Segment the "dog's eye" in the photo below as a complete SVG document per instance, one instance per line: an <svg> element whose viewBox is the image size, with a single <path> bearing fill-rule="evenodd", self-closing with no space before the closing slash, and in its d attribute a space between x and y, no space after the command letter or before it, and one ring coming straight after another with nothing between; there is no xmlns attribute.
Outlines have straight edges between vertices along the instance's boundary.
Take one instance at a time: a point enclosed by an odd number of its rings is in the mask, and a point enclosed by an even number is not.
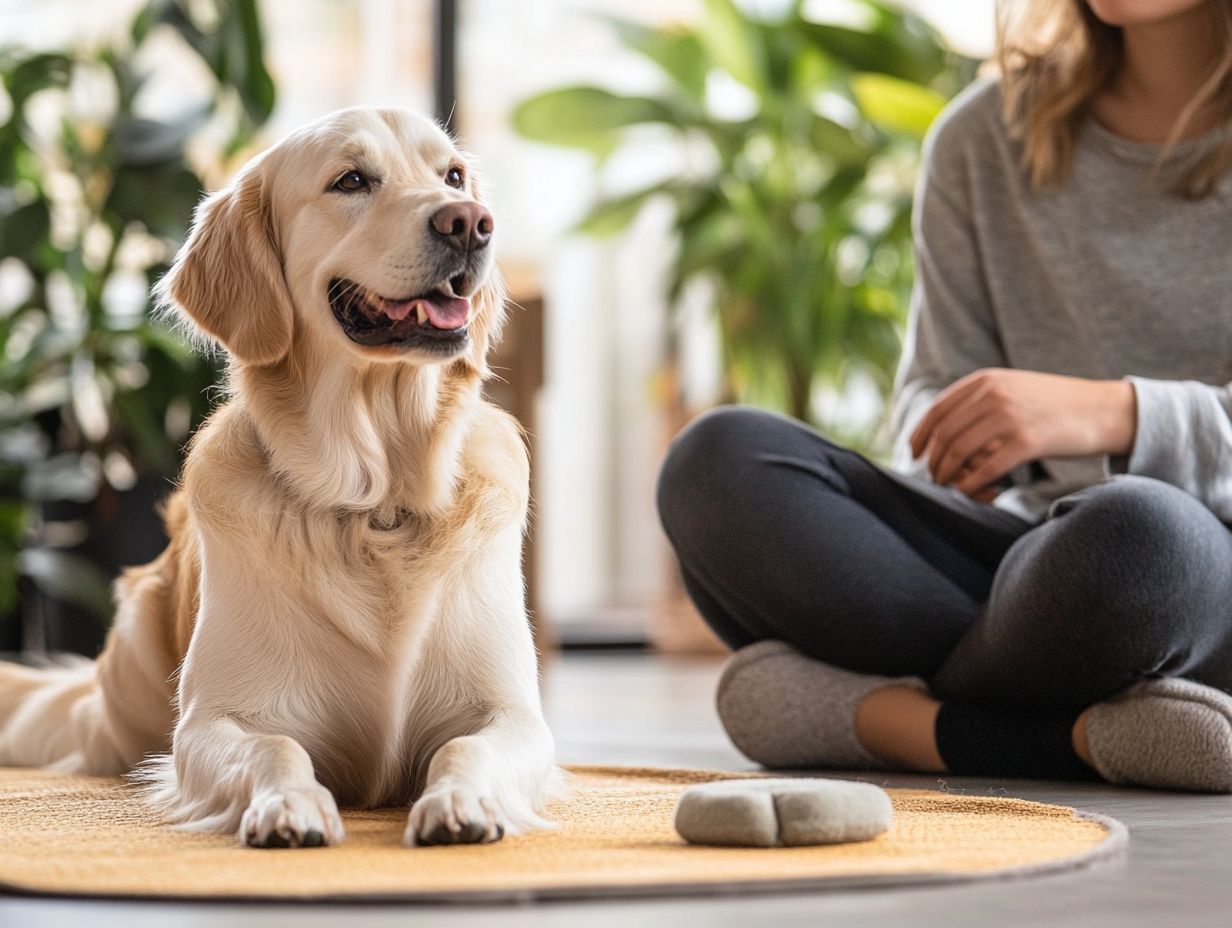
<svg viewBox="0 0 1232 928"><path fill-rule="evenodd" d="M350 170L343 174L333 185L331 189L350 193L369 189L371 185L369 178L359 171L355 170Z"/></svg>
<svg viewBox="0 0 1232 928"><path fill-rule="evenodd" d="M458 166L454 165L449 168L445 176L445 181L449 186L460 189L465 185L465 176L463 170Z"/></svg>

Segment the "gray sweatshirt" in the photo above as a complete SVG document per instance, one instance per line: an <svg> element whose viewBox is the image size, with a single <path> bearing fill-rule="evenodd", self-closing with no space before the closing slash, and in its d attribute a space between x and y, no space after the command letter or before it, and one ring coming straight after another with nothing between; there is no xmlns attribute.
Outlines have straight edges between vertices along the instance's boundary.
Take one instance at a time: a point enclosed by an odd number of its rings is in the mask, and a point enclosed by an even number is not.
<svg viewBox="0 0 1232 928"><path fill-rule="evenodd" d="M912 459L907 439L938 391L980 367L1009 367L1098 379L1129 379L1137 393L1138 423L1133 451L1126 457L1047 459L1018 468L995 504L1034 520L1042 517L1055 498L1121 472L1161 479L1199 498L1226 523L1232 523L1232 214L1232 176L1211 197L1191 203L1166 192L1168 183L1204 139L1178 145L1155 179L1150 178L1161 148L1122 139L1090 120L1078 139L1072 176L1061 188L1032 190L1021 166L1020 146L1008 137L997 83L982 80L963 92L935 124L928 137L914 216L917 274L907 341L898 374L893 420L896 470L927 476L925 462Z"/></svg>

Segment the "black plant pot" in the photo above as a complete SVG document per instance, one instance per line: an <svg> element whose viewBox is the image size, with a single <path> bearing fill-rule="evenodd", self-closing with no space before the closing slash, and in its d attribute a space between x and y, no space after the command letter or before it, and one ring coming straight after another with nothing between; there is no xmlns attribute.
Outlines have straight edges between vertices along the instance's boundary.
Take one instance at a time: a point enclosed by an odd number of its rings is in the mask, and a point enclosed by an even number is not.
<svg viewBox="0 0 1232 928"><path fill-rule="evenodd" d="M7 612L0 615L0 653L20 652L22 644L22 614L19 601L15 607Z"/></svg>
<svg viewBox="0 0 1232 928"><path fill-rule="evenodd" d="M168 542L160 512L160 504L173 490L172 484L160 475L140 478L131 490L120 492L106 485L95 500L89 503L62 502L46 503L42 509L48 521L80 521L87 526L87 537L70 552L90 562L109 578L116 578L124 567L147 563L159 555ZM111 618L39 588L32 597L23 597L26 617L25 647L30 648L40 636L47 651L71 652L93 657L101 651Z"/></svg>

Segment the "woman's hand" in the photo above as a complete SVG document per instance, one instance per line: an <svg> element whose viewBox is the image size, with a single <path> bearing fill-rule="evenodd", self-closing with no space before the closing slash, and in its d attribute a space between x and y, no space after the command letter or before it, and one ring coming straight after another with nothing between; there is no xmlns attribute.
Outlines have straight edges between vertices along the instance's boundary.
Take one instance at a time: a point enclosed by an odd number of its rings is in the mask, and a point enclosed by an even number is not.
<svg viewBox="0 0 1232 928"><path fill-rule="evenodd" d="M1045 457L1077 457L1100 454L1126 454L1131 452L1136 431L1136 400L1132 385L1126 381L1099 381L1013 369L981 369L957 381L939 395L911 436L912 453L917 457L926 454L931 475L937 484L952 485L969 496L985 501L996 495L995 483L1020 464Z"/></svg>

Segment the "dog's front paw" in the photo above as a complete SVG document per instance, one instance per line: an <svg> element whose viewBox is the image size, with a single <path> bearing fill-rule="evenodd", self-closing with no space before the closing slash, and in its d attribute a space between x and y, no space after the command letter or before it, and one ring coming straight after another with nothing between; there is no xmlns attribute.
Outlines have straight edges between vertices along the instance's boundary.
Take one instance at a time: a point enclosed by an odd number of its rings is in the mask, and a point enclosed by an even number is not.
<svg viewBox="0 0 1232 928"><path fill-rule="evenodd" d="M507 822L497 803L474 790L464 787L450 788L445 787L429 790L412 805L403 841L407 845L426 845L490 843L501 840L507 829Z"/></svg>
<svg viewBox="0 0 1232 928"><path fill-rule="evenodd" d="M240 841L248 846L264 848L313 847L338 844L342 841L345 831L333 796L321 785L311 787L262 792L254 796L242 819L238 835Z"/></svg>

